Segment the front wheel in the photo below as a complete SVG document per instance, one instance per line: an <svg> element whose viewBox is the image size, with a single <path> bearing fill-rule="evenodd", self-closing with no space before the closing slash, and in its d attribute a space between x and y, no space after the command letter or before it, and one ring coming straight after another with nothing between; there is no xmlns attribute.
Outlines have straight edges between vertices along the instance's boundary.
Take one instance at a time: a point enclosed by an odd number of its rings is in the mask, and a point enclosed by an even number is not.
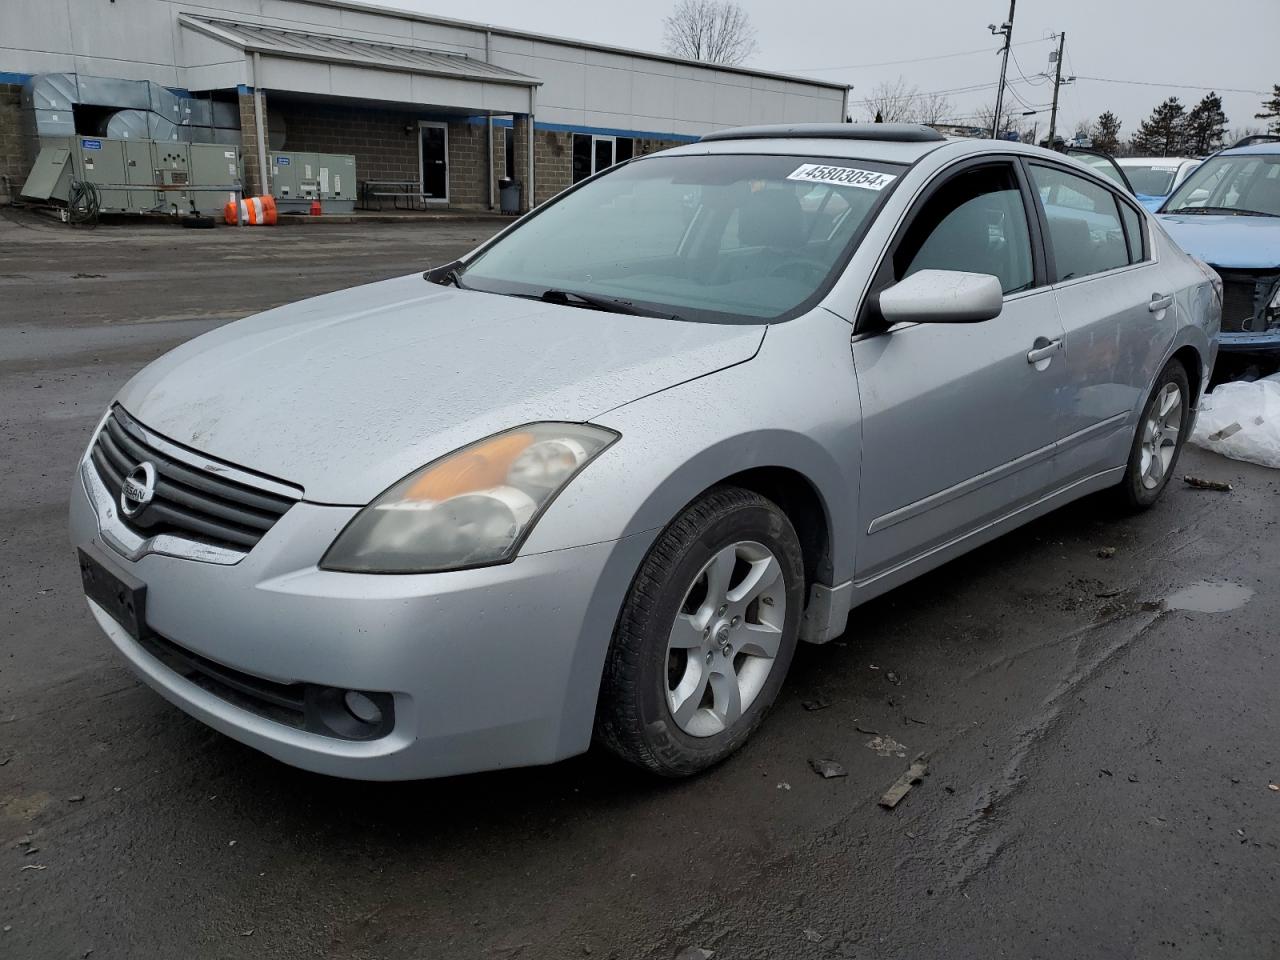
<svg viewBox="0 0 1280 960"><path fill-rule="evenodd" d="M1124 504L1132 509L1146 509L1156 502L1170 480L1190 426L1190 388L1186 370L1179 361L1173 359L1163 370L1143 411L1133 443L1125 475L1118 487L1118 492Z"/></svg>
<svg viewBox="0 0 1280 960"><path fill-rule="evenodd" d="M605 667L597 713L596 737L622 758L666 777L690 776L720 761L739 748L756 728L781 687L796 647L804 595L804 569L798 538L788 518L776 504L746 489L722 486L693 503L659 537L645 559L621 611Z"/></svg>

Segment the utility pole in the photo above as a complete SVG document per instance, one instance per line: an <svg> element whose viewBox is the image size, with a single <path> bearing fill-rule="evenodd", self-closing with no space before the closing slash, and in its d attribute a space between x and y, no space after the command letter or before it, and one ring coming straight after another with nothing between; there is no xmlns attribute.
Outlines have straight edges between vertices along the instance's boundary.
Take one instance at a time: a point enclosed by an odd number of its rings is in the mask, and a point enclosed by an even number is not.
<svg viewBox="0 0 1280 960"><path fill-rule="evenodd" d="M1002 65L995 106L995 111L992 122L991 137L996 138L1000 122L1012 34L1016 0L1010 0L1010 6L1007 21L997 28L994 24L988 25L993 35L1003 35L1005 39L1003 50Z"/></svg>
<svg viewBox="0 0 1280 960"><path fill-rule="evenodd" d="M1062 70L1063 54L1065 43L1065 31L1059 34L1059 44L1057 55L1054 85L1054 89L1048 138L1048 149L1055 149L1056 120L1058 108L1059 90L1062 80Z"/></svg>

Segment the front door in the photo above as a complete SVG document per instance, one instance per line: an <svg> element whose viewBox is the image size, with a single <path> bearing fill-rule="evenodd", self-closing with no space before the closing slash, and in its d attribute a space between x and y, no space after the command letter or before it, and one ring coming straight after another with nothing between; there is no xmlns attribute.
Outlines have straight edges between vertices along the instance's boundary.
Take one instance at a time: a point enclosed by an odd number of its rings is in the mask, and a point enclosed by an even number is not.
<svg viewBox="0 0 1280 960"><path fill-rule="evenodd" d="M429 201L448 201L448 157L447 126L442 123L434 123L423 121L420 125L420 159L422 196Z"/></svg>
<svg viewBox="0 0 1280 960"><path fill-rule="evenodd" d="M859 505L861 541L857 551L857 579L867 582L978 530L1046 494L1051 485L1054 400L1064 381L1060 351L1063 335L1052 288L1045 286L1032 241L1027 199L1012 161L970 166L949 176L918 203L878 272L872 294L924 268L996 275L1005 293L1001 315L979 323L901 324L886 330L864 315L854 339L853 352L862 411L862 458Z"/></svg>

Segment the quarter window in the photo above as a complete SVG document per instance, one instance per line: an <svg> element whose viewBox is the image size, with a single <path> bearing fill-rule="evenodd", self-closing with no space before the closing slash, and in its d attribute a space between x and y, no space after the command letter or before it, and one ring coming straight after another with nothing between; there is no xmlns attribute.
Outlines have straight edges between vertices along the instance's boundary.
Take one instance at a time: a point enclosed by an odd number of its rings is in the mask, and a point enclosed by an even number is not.
<svg viewBox="0 0 1280 960"><path fill-rule="evenodd" d="M1119 206L1124 222L1130 263L1137 263L1144 260L1144 239L1142 218L1129 204L1121 202Z"/></svg>
<svg viewBox="0 0 1280 960"><path fill-rule="evenodd" d="M930 197L912 222L894 256L895 282L925 268L996 275L1005 294L1029 288L1035 284L1026 210L1013 170L1007 164L979 168L958 174Z"/></svg>
<svg viewBox="0 0 1280 960"><path fill-rule="evenodd" d="M1045 212L1057 281L1091 275L1124 266L1131 262L1115 196L1111 191L1083 177L1055 168L1032 164L1031 170L1032 179Z"/></svg>

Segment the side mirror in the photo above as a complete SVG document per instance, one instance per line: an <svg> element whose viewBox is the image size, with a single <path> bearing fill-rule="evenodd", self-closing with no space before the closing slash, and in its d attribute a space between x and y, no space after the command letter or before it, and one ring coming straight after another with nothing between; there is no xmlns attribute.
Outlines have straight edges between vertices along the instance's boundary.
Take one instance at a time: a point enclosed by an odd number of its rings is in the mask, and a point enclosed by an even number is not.
<svg viewBox="0 0 1280 960"><path fill-rule="evenodd" d="M1003 293L1000 281L992 275L953 271L926 269L913 274L879 294L879 311L889 325L900 323L964 323L984 321L999 316L1002 310Z"/></svg>

